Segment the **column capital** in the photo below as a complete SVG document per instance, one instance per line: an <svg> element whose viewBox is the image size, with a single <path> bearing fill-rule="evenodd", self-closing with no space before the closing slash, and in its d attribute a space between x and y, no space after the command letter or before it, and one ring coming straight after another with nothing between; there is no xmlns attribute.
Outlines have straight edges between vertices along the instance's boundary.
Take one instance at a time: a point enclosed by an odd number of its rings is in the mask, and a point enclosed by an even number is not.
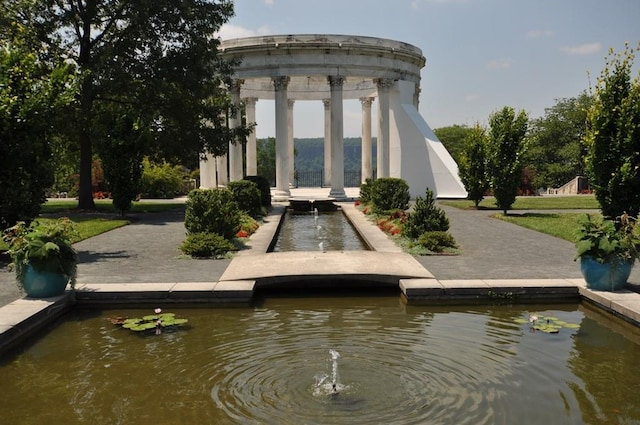
<svg viewBox="0 0 640 425"><path fill-rule="evenodd" d="M342 87L346 78L341 76L329 76L327 77L330 87Z"/></svg>
<svg viewBox="0 0 640 425"><path fill-rule="evenodd" d="M391 87L393 85L395 81L393 79L385 78L378 78L373 80L376 85L377 85L378 89L387 89Z"/></svg>
<svg viewBox="0 0 640 425"><path fill-rule="evenodd" d="M363 97L359 99L363 107L371 107L372 103L374 99L373 97Z"/></svg>
<svg viewBox="0 0 640 425"><path fill-rule="evenodd" d="M287 99L287 104L289 109L293 108L295 101L294 99Z"/></svg>
<svg viewBox="0 0 640 425"><path fill-rule="evenodd" d="M241 88L241 87L244 83L245 80L243 79L232 79L230 83L229 84L229 89L235 92L239 92Z"/></svg>
<svg viewBox="0 0 640 425"><path fill-rule="evenodd" d="M245 103L245 105L251 106L255 106L257 102L259 99L255 97L246 97L241 100Z"/></svg>
<svg viewBox="0 0 640 425"><path fill-rule="evenodd" d="M272 81L274 86L275 91L280 91L286 89L288 85L290 80L290 76L280 76L278 77L272 77Z"/></svg>
<svg viewBox="0 0 640 425"><path fill-rule="evenodd" d="M324 99L322 100L324 107L325 108L329 108L331 105L331 100L329 99Z"/></svg>

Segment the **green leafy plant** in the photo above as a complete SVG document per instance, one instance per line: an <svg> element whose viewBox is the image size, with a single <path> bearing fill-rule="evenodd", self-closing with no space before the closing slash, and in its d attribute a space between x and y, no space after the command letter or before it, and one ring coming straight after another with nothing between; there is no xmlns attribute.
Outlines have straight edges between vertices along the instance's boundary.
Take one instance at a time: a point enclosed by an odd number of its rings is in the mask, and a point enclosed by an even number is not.
<svg viewBox="0 0 640 425"><path fill-rule="evenodd" d="M579 226L576 232L576 259L583 257L590 257L600 263L616 261L633 261L640 257L640 228L637 224L637 220L629 215L624 214L615 220L606 219L601 216L594 216L587 214L579 218Z"/></svg>
<svg viewBox="0 0 640 425"><path fill-rule="evenodd" d="M261 205L266 208L269 208L271 205L271 197L270 184L268 179L264 177L259 175L253 176L247 176L243 179L253 182L257 185L260 192Z"/></svg>
<svg viewBox="0 0 640 425"><path fill-rule="evenodd" d="M457 243L451 234L445 231L427 231L420 235L415 242L414 245L420 246L432 252L441 253L449 249L457 249Z"/></svg>
<svg viewBox="0 0 640 425"><path fill-rule="evenodd" d="M189 234L194 233L217 233L229 241L232 240L240 228L241 211L230 190L226 189L211 189L201 190L197 189L190 192L186 203L185 218L185 226Z"/></svg>
<svg viewBox="0 0 640 425"><path fill-rule="evenodd" d="M537 331L552 334L559 333L561 329L565 328L568 329L579 329L580 325L567 322L553 316L540 316L533 314L526 318L518 318L514 320L515 323L520 324L530 324L531 326L530 330L533 332Z"/></svg>
<svg viewBox="0 0 640 425"><path fill-rule="evenodd" d="M235 245L217 233L193 233L188 235L186 240L181 244L180 249L184 254L198 258L221 258L229 252L236 250Z"/></svg>
<svg viewBox="0 0 640 425"><path fill-rule="evenodd" d="M403 179L390 177L384 177L373 181L369 194L371 203L375 212L388 212L396 209L405 210L408 208L410 199L409 186Z"/></svg>
<svg viewBox="0 0 640 425"><path fill-rule="evenodd" d="M175 313L163 313L160 308L155 309L155 314L135 318L119 317L115 317L109 318L112 324L120 326L124 329L130 330L134 332L142 332L154 330L156 335L161 334L163 329L174 329L182 327L188 323L188 319L176 317Z"/></svg>
<svg viewBox="0 0 640 425"><path fill-rule="evenodd" d="M248 180L239 180L237 181L229 182L226 187L233 193L233 198L238 205L238 207L252 217L257 218L261 216L262 214L261 194L256 183Z"/></svg>
<svg viewBox="0 0 640 425"><path fill-rule="evenodd" d="M19 222L15 225L5 230L3 234L3 240L8 246L7 254L13 259L11 265L15 270L18 287L22 288L26 268L30 265L37 271L42 271L63 274L67 276L72 287L75 285L77 270L77 254L72 244L72 239L76 234L73 222L67 218L61 218L55 221L42 224L35 220L29 225L23 222Z"/></svg>
<svg viewBox="0 0 640 425"><path fill-rule="evenodd" d="M373 185L373 181L371 178L367 178L364 183L363 182L360 186L359 197L359 201L364 204L370 203L371 199L371 189Z"/></svg>
<svg viewBox="0 0 640 425"><path fill-rule="evenodd" d="M624 51L618 54L610 50L606 65L601 73L594 91L594 102L588 113L588 124L584 142L587 149L586 166L591 185L600 204L604 217L614 218L626 213L636 217L640 212L640 153L638 147L640 136L640 73L632 80L631 76L636 49L632 49L627 44Z"/></svg>
<svg viewBox="0 0 640 425"><path fill-rule="evenodd" d="M408 216L402 232L404 236L415 239L426 232L433 231L447 231L449 228L449 221L444 211L435 205L435 201L432 190L426 188L425 198L418 197L412 210Z"/></svg>
<svg viewBox="0 0 640 425"><path fill-rule="evenodd" d="M149 198L168 199L174 198L182 190L183 184L183 174L180 166L173 166L165 162L161 164L157 164L152 162L147 159L143 159L143 172L141 182L141 191L145 197Z"/></svg>

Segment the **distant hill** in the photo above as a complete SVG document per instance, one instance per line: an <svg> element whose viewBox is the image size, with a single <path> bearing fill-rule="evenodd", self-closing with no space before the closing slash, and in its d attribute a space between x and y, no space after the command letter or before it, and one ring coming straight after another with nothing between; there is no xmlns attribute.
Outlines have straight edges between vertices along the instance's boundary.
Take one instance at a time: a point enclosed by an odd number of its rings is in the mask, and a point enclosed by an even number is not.
<svg viewBox="0 0 640 425"><path fill-rule="evenodd" d="M301 171L319 171L324 169L324 138L294 138L294 146L296 154L294 161L296 170ZM344 138L344 163L345 171L361 171L361 137L355 138ZM374 169L376 162L376 138L372 139L372 159Z"/></svg>

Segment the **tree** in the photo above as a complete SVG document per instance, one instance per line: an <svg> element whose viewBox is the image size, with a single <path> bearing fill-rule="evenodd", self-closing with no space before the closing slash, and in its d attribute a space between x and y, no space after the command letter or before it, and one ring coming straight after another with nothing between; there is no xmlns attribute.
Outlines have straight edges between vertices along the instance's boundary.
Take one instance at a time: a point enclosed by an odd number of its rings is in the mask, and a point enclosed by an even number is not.
<svg viewBox="0 0 640 425"><path fill-rule="evenodd" d="M275 167L276 158L275 139L276 138L271 137L258 141L257 152L257 174L265 178L273 185L275 185L276 172Z"/></svg>
<svg viewBox="0 0 640 425"><path fill-rule="evenodd" d="M135 113L127 108L118 105L100 112L102 116L100 121L105 127L101 132L105 137L98 150L101 158L105 177L113 202L113 207L123 215L131 209L132 201L136 200L140 194L141 182L143 171L143 160L147 135L145 131L146 127Z"/></svg>
<svg viewBox="0 0 640 425"><path fill-rule="evenodd" d="M501 110L496 112L489 117L490 129L489 134L488 155L489 159L488 163L492 189L496 200L496 205L506 214L515 200L522 173L522 155L524 151L524 138L526 134L528 125L528 118L525 111L520 111L517 115L513 108L506 106Z"/></svg>
<svg viewBox="0 0 640 425"><path fill-rule="evenodd" d="M477 123L468 133L464 140L464 148L459 160L459 175L468 193L468 199L473 200L477 209L480 202L490 187L490 183L487 168L487 138L486 131Z"/></svg>
<svg viewBox="0 0 640 425"><path fill-rule="evenodd" d="M54 52L77 66L79 83L75 98L77 134L80 157L79 208L94 209L91 188L91 168L94 144L103 141L103 135L96 133L96 104L101 103L126 104L153 117L148 122L150 134L154 134L153 155L176 158L186 155L193 156L206 150L215 155L220 154L230 141L240 140L247 132L247 128L227 129L225 119L227 111L235 112L223 83L229 83L234 63L223 60L218 54L219 39L214 35L233 14L233 3L226 0L141 0L134 2L119 0L0 0L0 15L15 27L30 29L30 33L22 38L31 43L31 51Z"/></svg>
<svg viewBox="0 0 640 425"><path fill-rule="evenodd" d="M473 130L465 125L454 125L452 126L439 128L434 130L434 133L443 144L456 162L459 162L464 150L464 142L466 137Z"/></svg>
<svg viewBox="0 0 640 425"><path fill-rule="evenodd" d="M18 46L1 40L0 49L0 226L3 230L19 221L29 222L39 214L41 204L45 201L45 190L53 183L52 154L50 143L55 134L53 130L56 118L71 101L73 93L72 89L71 66L64 64L52 69L40 61L37 57Z"/></svg>
<svg viewBox="0 0 640 425"><path fill-rule="evenodd" d="M527 167L535 171L533 182L535 188L560 187L577 176L585 176L584 163L585 150L582 142L586 129L587 113L592 98L586 93L582 93L578 97L556 100L556 104L550 108L546 108L544 116L531 121L525 163Z"/></svg>
<svg viewBox="0 0 640 425"><path fill-rule="evenodd" d="M640 211L640 72L632 81L631 76L635 50L626 45L623 52L616 54L610 49L605 68L602 71L594 91L594 102L588 114L588 129L585 138L585 144L588 150L587 167L591 185L600 204L604 216L612 219L627 213L636 217Z"/></svg>

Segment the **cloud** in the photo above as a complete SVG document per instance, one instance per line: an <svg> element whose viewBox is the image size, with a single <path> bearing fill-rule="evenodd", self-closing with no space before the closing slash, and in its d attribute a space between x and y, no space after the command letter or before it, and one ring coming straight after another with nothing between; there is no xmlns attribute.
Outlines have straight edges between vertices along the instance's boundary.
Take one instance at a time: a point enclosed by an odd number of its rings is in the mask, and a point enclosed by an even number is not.
<svg viewBox="0 0 640 425"><path fill-rule="evenodd" d="M496 59L489 61L485 66L489 69L505 69L510 67L512 63L512 59L510 58L498 58L500 59Z"/></svg>
<svg viewBox="0 0 640 425"><path fill-rule="evenodd" d="M549 30L529 30L524 36L528 39L536 39L545 38L553 36L553 31Z"/></svg>
<svg viewBox="0 0 640 425"><path fill-rule="evenodd" d="M229 24L224 24L218 33L218 36L224 40L231 39L263 35L271 33L271 30L266 26L259 27L258 29L250 29L235 25Z"/></svg>
<svg viewBox="0 0 640 425"><path fill-rule="evenodd" d="M602 46L598 41L593 43L586 43L578 45L570 46L564 46L559 49L563 52L572 55L591 55L600 52Z"/></svg>

